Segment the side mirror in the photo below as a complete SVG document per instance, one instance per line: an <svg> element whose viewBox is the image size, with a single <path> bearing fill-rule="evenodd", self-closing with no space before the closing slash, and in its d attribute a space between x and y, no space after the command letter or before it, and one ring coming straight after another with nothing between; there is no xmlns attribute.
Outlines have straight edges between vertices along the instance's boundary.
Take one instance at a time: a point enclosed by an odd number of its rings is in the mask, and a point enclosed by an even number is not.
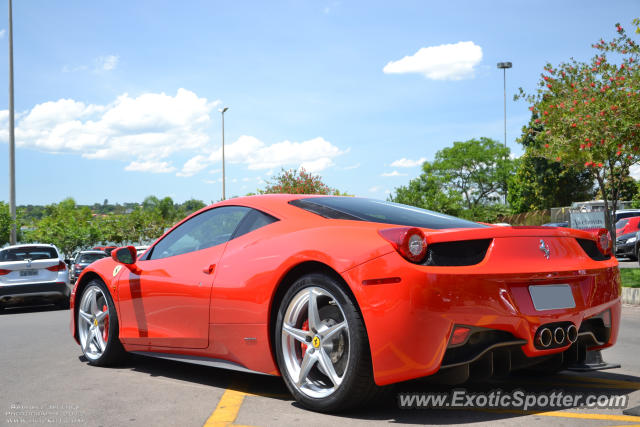
<svg viewBox="0 0 640 427"><path fill-rule="evenodd" d="M131 246L122 247L115 249L111 252L111 256L114 261L127 265L131 265L135 264L137 257L137 253L135 247Z"/></svg>

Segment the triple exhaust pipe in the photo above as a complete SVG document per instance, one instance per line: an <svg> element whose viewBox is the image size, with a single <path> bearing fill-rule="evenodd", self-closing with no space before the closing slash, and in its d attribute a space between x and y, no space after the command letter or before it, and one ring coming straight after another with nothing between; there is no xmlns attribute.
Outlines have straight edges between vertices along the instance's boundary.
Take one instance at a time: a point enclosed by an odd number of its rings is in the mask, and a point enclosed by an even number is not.
<svg viewBox="0 0 640 427"><path fill-rule="evenodd" d="M554 342L556 346L561 346L567 343L572 344L576 342L578 338L578 331L575 325L572 324L567 327L557 326L556 328L543 326L537 331L535 340L538 345L543 348L549 348Z"/></svg>

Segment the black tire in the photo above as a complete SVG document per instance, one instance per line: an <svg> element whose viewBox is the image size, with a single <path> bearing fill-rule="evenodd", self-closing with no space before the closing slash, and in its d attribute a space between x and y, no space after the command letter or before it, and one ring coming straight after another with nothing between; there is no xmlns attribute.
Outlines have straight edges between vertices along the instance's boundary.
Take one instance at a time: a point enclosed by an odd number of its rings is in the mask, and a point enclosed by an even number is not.
<svg viewBox="0 0 640 427"><path fill-rule="evenodd" d="M81 342L81 348L89 364L97 366L113 366L119 364L126 357L126 353L119 339L119 325L116 308L106 285L100 279L93 279L86 285L78 299L81 302L86 293L95 288L100 289L107 305L109 314L108 321L108 334L104 351L98 356L88 354L83 347ZM80 316L80 303L78 303L76 314L76 327L80 328L80 322L84 321ZM80 338L80 331L78 330L78 335Z"/></svg>
<svg viewBox="0 0 640 427"><path fill-rule="evenodd" d="M304 276L299 279L289 288L279 306L275 334L275 342L277 362L284 381L298 403L309 409L320 412L337 412L362 406L381 395L384 390L374 383L368 337L360 311L351 296L343 289L342 284L332 277L321 273L312 273ZM339 306L347 323L348 335L348 358L341 382L329 396L317 398L308 396L297 387L286 365L283 344L283 325L288 307L294 298L304 289L319 288L328 292ZM312 345L317 346L310 343L307 351L313 351ZM315 349L324 351L324 347L321 345ZM312 368L309 375L318 367ZM319 312L328 306L324 305Z"/></svg>

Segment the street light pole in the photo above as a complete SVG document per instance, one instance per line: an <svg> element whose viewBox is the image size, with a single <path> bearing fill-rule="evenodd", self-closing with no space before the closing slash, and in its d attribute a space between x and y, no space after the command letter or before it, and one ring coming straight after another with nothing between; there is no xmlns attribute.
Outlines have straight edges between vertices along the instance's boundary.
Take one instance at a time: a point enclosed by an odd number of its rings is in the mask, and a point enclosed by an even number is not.
<svg viewBox="0 0 640 427"><path fill-rule="evenodd" d="M15 180L15 145L14 122L14 90L13 67L13 36L12 13L12 0L8 0L8 5L9 9L8 13L9 21L9 34L8 38L9 42L9 125L9 177L10 189L9 204L12 223L10 233L10 244L14 246L17 242L16 225L16 203Z"/></svg>
<svg viewBox="0 0 640 427"><path fill-rule="evenodd" d="M222 200L226 200L225 185L225 143L224 120L224 113L230 108L226 107L219 109L221 113L222 119Z"/></svg>
<svg viewBox="0 0 640 427"><path fill-rule="evenodd" d="M506 116L506 69L512 68L512 62L500 62L496 64L498 69L503 69L503 83L504 105L504 147L507 148L507 135L506 131L507 127ZM507 203L507 195L505 191L504 202L506 206Z"/></svg>

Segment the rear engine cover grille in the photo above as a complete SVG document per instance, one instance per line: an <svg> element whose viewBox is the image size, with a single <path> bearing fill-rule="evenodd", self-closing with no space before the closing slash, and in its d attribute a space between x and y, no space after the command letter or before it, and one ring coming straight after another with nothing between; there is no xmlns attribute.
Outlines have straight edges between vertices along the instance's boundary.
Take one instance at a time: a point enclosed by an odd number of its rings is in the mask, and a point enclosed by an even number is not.
<svg viewBox="0 0 640 427"><path fill-rule="evenodd" d="M447 242L429 244L427 248L427 255L423 265L434 266L466 266L478 264L483 260L493 239L478 239L476 240L471 240Z"/></svg>

